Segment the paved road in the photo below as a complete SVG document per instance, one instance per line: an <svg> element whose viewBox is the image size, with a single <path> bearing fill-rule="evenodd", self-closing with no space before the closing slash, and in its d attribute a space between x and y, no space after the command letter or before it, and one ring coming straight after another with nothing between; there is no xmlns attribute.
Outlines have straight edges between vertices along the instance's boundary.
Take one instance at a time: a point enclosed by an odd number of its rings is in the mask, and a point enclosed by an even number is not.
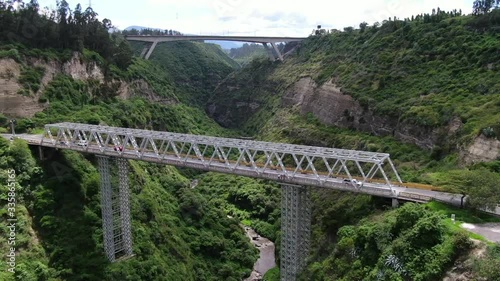
<svg viewBox="0 0 500 281"><path fill-rule="evenodd" d="M500 223L475 224L463 223L461 227L466 229L471 232L478 234L482 236L488 240L494 242L500 242Z"/></svg>
<svg viewBox="0 0 500 281"><path fill-rule="evenodd" d="M261 43L265 42L270 43L286 42L301 41L307 38L303 37L282 37L252 36L209 36L205 35L181 36L162 36L128 35L125 39L132 41L155 42L183 41L204 40L234 41L248 42Z"/></svg>
<svg viewBox="0 0 500 281"><path fill-rule="evenodd" d="M15 134L17 135L7 134L0 134L0 136L1 136L7 139L11 139L14 135L15 137L16 138L20 138L25 140L29 142L29 143L38 144L40 143L42 139L42 135L23 134Z"/></svg>

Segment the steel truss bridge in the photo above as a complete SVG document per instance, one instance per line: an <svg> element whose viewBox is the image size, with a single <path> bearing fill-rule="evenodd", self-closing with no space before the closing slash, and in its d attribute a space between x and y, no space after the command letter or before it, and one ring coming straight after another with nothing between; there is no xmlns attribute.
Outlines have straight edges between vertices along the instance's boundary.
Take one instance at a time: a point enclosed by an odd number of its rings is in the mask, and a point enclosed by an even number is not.
<svg viewBox="0 0 500 281"><path fill-rule="evenodd" d="M277 181L282 185L282 201L281 205L282 219L281 280L294 281L298 273L304 268L309 249L311 214L310 187L316 187L355 192L390 198L395 202L399 199L421 202L435 199L454 204L460 201L452 194L403 187L401 180L388 154L381 153L288 144L175 133L71 123L46 124L44 135L19 135L31 144L46 147L73 150L97 155L100 180L104 246L106 255L111 262L121 258L133 255L130 217L128 165L127 159L140 160L149 162ZM114 161L118 167L118 186L112 186L111 165Z"/></svg>

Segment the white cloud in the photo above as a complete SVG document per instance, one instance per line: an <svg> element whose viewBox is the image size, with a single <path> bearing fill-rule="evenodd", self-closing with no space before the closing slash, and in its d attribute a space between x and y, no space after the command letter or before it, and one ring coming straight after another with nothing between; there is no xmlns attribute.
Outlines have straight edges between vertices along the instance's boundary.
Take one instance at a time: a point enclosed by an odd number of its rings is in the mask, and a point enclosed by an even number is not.
<svg viewBox="0 0 500 281"><path fill-rule="evenodd" d="M395 16L401 19L425 12L430 13L433 8L439 7L443 10L461 9L466 13L471 12L473 0L385 0L331 1L321 0L298 1L282 0L146 0L140 2L129 0L108 0L104 1L92 0L100 16L110 18L116 26L122 29L132 25L147 26L161 28L175 29L185 33L198 34L220 34L249 35L253 34L262 35L307 36L319 23L326 28L334 28L341 29L347 26L358 26L363 20L371 24L377 21L382 21ZM72 6L76 4L76 0L68 0ZM51 0L40 0L40 2L55 2Z"/></svg>

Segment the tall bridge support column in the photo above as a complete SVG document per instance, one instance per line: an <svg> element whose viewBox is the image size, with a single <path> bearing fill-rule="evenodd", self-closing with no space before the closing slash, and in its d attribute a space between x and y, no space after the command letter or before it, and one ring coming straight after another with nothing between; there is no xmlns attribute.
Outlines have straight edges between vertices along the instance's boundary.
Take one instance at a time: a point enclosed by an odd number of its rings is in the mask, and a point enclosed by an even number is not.
<svg viewBox="0 0 500 281"><path fill-rule="evenodd" d="M97 156L99 170L101 179L100 183L101 191L101 204L104 250L109 261L113 262L122 257L127 257L132 255L132 244L130 215L128 173L128 163L126 159L116 159L119 175L119 182L118 187L112 185L112 175L111 171L110 158L105 156Z"/></svg>
<svg viewBox="0 0 500 281"><path fill-rule="evenodd" d="M146 60L148 60L152 53L158 43L158 41L154 41L152 45L147 53L145 57Z"/></svg>
<svg viewBox="0 0 500 281"><path fill-rule="evenodd" d="M281 250L280 281L295 281L299 273L304 269L307 256L309 252L310 242L311 210L310 192L309 188L302 186L283 184L282 189L281 216Z"/></svg>
<svg viewBox="0 0 500 281"><path fill-rule="evenodd" d="M130 203L130 197L129 180L128 176L129 172L128 160L123 158L117 158L116 160L118 165L119 179L119 193L121 221L123 240L124 255L128 256L132 255L132 243L131 226Z"/></svg>

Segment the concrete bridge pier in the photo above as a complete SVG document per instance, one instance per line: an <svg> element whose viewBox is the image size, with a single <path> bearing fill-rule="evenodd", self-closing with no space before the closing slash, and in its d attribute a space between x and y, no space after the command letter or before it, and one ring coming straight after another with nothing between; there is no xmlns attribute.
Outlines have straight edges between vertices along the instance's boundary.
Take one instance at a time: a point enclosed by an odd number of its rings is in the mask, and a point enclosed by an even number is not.
<svg viewBox="0 0 500 281"><path fill-rule="evenodd" d="M399 200L396 198L392 198L392 207L395 208L399 207Z"/></svg>
<svg viewBox="0 0 500 281"><path fill-rule="evenodd" d="M139 57L142 58L144 58L146 53L147 52L149 48L147 47L148 46L144 47Z"/></svg>
<svg viewBox="0 0 500 281"><path fill-rule="evenodd" d="M282 61L284 60L283 56L274 42L272 43L270 43L274 50L277 57L277 60L278 58L281 62Z"/></svg>
<svg viewBox="0 0 500 281"><path fill-rule="evenodd" d="M158 41L154 41L152 45L149 49L149 50L144 58L147 60L148 60L152 53L158 43Z"/></svg>
<svg viewBox="0 0 500 281"><path fill-rule="evenodd" d="M268 44L264 42L264 43L261 44L264 46L264 47L266 51L267 52L270 59L270 60L275 61L276 58L272 50L268 45Z"/></svg>
<svg viewBox="0 0 500 281"><path fill-rule="evenodd" d="M270 48L268 44L268 43L264 43L266 42L262 43L267 52L269 56L272 61L278 60L282 61L284 60L283 56L279 50L275 43L269 43L271 46Z"/></svg>
<svg viewBox="0 0 500 281"><path fill-rule="evenodd" d="M130 197L128 178L128 163L126 159L120 158L114 158L118 168L118 174L119 182L118 186L113 186L110 162L110 158L105 156L97 156L99 173L100 173L101 201L102 222L103 230L103 238L105 254L109 261L113 262L120 258L125 258L133 255L132 248L130 209L129 197Z"/></svg>
<svg viewBox="0 0 500 281"><path fill-rule="evenodd" d="M280 272L280 281L295 281L298 275L304 268L306 264L306 259L309 253L310 243L311 211L310 191L308 187L286 184L282 184L281 219L281 249Z"/></svg>

